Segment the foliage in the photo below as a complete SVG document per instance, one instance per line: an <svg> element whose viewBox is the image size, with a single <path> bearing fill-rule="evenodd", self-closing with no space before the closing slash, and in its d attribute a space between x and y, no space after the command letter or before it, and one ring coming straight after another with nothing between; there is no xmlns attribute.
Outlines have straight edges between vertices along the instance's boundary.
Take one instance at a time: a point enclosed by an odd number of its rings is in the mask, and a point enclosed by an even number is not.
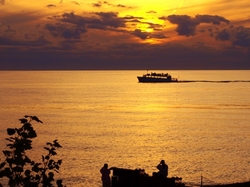
<svg viewBox="0 0 250 187"><path fill-rule="evenodd" d="M35 116L30 116L26 115L23 119L19 119L22 125L22 128L7 128L7 133L10 137L5 139L10 143L7 144L8 150L3 150L3 153L6 158L4 162L0 163L0 178L7 177L9 182L7 183L11 187L36 187L40 186L45 187L53 187L54 175L53 171L58 172L61 164L62 164L62 160L53 161L53 156L57 154L56 150L61 147L61 146L56 139L52 142L48 142L44 149L48 151L47 155L43 156L42 154L42 162L40 163L36 162L32 160L26 155L26 151L32 149L32 139L38 136L35 131L31 124L31 121L35 121L39 123L44 123ZM58 187L63 187L62 180L57 180L56 183Z"/></svg>

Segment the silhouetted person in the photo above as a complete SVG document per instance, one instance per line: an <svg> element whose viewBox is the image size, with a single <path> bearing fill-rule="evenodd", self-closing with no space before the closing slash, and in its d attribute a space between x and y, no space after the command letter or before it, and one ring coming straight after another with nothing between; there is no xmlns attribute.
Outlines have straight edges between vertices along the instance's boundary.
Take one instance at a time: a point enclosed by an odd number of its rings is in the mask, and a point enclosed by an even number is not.
<svg viewBox="0 0 250 187"><path fill-rule="evenodd" d="M103 167L100 169L100 173L102 174L101 180L102 180L103 187L110 187L110 175L109 177L110 173L110 168L109 170L108 165L106 162Z"/></svg>
<svg viewBox="0 0 250 187"><path fill-rule="evenodd" d="M164 160L160 160L162 161L157 165L157 169L160 170L156 173L153 173L153 175L162 176L160 177L165 177L165 179L168 175L168 166L165 162Z"/></svg>

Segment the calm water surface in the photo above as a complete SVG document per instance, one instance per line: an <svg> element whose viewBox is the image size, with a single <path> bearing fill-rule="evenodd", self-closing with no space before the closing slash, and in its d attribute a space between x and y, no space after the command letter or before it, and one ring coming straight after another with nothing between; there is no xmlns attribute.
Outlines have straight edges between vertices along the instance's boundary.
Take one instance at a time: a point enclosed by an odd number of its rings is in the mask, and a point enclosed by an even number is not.
<svg viewBox="0 0 250 187"><path fill-rule="evenodd" d="M250 90L250 71L160 71L179 78L180 83L138 83L136 76L145 73L145 71L0 71L0 138L1 136L0 147L5 147L6 128L19 126L18 119L26 115L36 115L45 123L41 124L33 124L39 136L33 142L35 148L29 153L35 160L40 161L44 146L47 141L59 140L63 147L58 152L58 157L64 160L58 177L63 179L65 185L74 186L97 187L101 186L99 170L106 161L110 166L130 168L131 169L142 168L151 175L160 160L164 158L169 166L169 176L177 176L182 177L184 182L195 184L199 184L201 175L204 175L204 183L208 184L246 181L250 180L250 100L249 96ZM0 159L4 159L2 153Z"/></svg>

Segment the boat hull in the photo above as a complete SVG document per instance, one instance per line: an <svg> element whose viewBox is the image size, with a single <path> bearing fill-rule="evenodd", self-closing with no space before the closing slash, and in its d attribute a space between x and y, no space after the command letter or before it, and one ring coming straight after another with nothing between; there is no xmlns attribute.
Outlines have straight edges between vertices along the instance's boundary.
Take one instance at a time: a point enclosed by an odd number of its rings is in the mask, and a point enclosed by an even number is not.
<svg viewBox="0 0 250 187"><path fill-rule="evenodd" d="M135 170L120 168L113 168L112 185L112 187L184 187L184 184L182 183L177 183L177 179L173 178L168 178L160 176L148 176L145 172L144 174L144 170L137 169Z"/></svg>
<svg viewBox="0 0 250 187"><path fill-rule="evenodd" d="M147 83L153 82L151 83L164 82L168 82L166 83L173 82L178 82L178 80L176 79L163 78L159 77L144 77L139 76L137 77L139 82L145 83L149 82Z"/></svg>

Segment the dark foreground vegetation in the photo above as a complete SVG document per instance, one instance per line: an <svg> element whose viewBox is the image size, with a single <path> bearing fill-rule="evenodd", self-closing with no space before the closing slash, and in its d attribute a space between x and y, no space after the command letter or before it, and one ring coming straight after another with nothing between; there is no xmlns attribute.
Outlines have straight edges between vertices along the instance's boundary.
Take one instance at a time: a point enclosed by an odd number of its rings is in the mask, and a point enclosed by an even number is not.
<svg viewBox="0 0 250 187"><path fill-rule="evenodd" d="M45 187L54 187L55 185L58 187L63 187L62 180L54 180L54 172L59 172L60 165L62 164L62 160L54 160L53 156L57 155L56 150L61 147L61 146L56 139L52 142L48 142L44 148L49 153L41 156L41 162L37 162L30 159L25 151L32 149L32 139L37 137L36 132L31 124L33 122L44 123L35 116L30 116L26 115L23 119L19 119L22 125L20 128L7 128L7 133L9 137L5 139L8 141L7 145L8 149L2 151L5 157L4 161L0 163L0 178L7 178L9 187L36 187L40 186ZM0 187L4 185L0 183Z"/></svg>

